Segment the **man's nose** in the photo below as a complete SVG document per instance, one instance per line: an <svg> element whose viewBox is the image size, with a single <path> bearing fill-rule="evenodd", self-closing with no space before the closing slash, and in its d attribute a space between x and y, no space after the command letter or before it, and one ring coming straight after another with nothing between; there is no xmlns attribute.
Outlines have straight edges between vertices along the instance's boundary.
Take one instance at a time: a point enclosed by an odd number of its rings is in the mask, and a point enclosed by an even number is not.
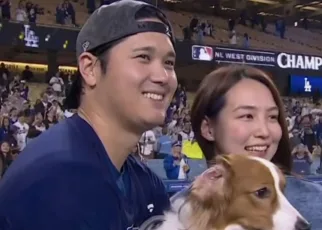
<svg viewBox="0 0 322 230"><path fill-rule="evenodd" d="M311 228L311 227L310 223L305 220L306 219L301 218L297 218L297 220L295 224L295 230L310 230Z"/></svg>
<svg viewBox="0 0 322 230"><path fill-rule="evenodd" d="M154 83L163 84L167 83L169 79L169 73L165 67L162 65L158 64L153 67L153 71L151 75L151 78Z"/></svg>

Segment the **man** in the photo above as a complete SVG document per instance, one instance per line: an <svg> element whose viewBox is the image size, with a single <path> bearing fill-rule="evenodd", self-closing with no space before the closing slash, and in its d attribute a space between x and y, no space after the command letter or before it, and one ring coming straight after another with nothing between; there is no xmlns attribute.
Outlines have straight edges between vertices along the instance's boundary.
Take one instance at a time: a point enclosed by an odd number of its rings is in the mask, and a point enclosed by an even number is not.
<svg viewBox="0 0 322 230"><path fill-rule="evenodd" d="M154 157L154 147L156 142L156 138L154 133L153 130L149 130L145 132L144 132L140 139L140 143L142 147L142 154L145 158L146 159L153 159Z"/></svg>
<svg viewBox="0 0 322 230"><path fill-rule="evenodd" d="M26 115L24 111L20 111L18 114L18 121L13 124L15 127L17 131L16 138L19 150L20 151L22 151L26 146L27 135L29 130L29 126L26 122Z"/></svg>
<svg viewBox="0 0 322 230"><path fill-rule="evenodd" d="M182 143L179 141L177 141L172 144L172 155L169 155L165 157L163 163L164 163L164 167L168 179L175 180L180 179L178 180L183 180L187 179L188 174L190 170L188 163L187 158L182 152Z"/></svg>
<svg viewBox="0 0 322 230"><path fill-rule="evenodd" d="M142 2L124 0L98 9L90 16L78 35L76 46L76 52L80 76L76 78L66 102L70 108L78 108L78 113L53 127L41 135L27 146L7 172L0 185L0 229L21 230L78 230L82 229L109 230L124 230L135 229L150 216L159 215L169 206L169 200L161 180L146 167L130 155L132 149L145 131L163 123L167 109L177 86L177 79L174 71L175 53L173 45L174 39L168 20L157 8Z"/></svg>

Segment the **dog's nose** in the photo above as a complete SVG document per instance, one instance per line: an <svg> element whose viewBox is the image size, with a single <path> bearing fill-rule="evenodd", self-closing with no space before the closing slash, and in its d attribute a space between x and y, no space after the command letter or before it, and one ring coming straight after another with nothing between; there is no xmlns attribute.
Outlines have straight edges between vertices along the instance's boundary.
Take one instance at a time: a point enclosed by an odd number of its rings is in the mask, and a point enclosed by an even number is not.
<svg viewBox="0 0 322 230"><path fill-rule="evenodd" d="M311 228L310 222L309 224L305 219L299 218L298 218L295 225L295 230L310 230Z"/></svg>

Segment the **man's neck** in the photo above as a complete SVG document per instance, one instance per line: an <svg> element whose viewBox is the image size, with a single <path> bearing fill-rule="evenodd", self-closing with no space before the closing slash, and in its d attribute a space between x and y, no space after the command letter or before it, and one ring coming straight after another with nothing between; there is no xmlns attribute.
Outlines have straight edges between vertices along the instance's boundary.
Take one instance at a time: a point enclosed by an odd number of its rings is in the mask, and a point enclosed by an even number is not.
<svg viewBox="0 0 322 230"><path fill-rule="evenodd" d="M139 141L140 135L138 134L132 133L127 130L121 125L119 121L115 120L112 116L103 116L98 113L92 111L99 111L92 108L80 108L78 111L79 116L89 123L95 131L98 136L103 144L106 151L110 159L116 168L120 170L135 145Z"/></svg>

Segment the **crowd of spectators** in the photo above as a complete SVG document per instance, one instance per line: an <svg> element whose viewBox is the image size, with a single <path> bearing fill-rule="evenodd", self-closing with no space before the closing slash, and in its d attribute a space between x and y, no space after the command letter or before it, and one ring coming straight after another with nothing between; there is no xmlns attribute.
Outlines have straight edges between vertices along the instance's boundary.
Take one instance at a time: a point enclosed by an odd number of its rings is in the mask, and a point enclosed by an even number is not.
<svg viewBox="0 0 322 230"><path fill-rule="evenodd" d="M252 16L247 16L246 11L242 11L239 17L235 18L231 18L227 19L227 29L228 33L227 42L228 43L233 46L240 46L246 49L251 46L250 42L251 38L246 32L240 31L236 31L236 25L240 24L265 33L266 31L267 24L264 17L255 14ZM206 36L215 37L215 28L213 24L206 20L204 20L200 17L195 16L190 20L190 25L183 28L183 34L185 40L192 40L194 34L196 34L196 38L195 42L199 44L204 44L204 37ZM276 20L275 27L275 35L283 39L285 38L286 24L283 19L278 19L280 20ZM239 33L243 36L238 36Z"/></svg>
<svg viewBox="0 0 322 230"><path fill-rule="evenodd" d="M71 81L70 77L65 77L62 73L58 73L50 79L47 89L33 102L30 97L30 92L27 81L32 80L32 73L27 66L21 75L13 76L2 62L0 65L0 90L1 94L0 101L0 144L0 172L1 176L5 172L7 168L16 157L26 146L32 140L63 119L72 115L74 111L65 110L63 106L63 101L65 93L69 86Z"/></svg>
<svg viewBox="0 0 322 230"><path fill-rule="evenodd" d="M32 3L31 1L21 0L19 1L17 9L13 13L11 7L12 9L11 1L9 0L0 0L1 12L1 18L3 19L10 20L14 19L19 22L23 22L36 23L37 21L37 15L45 14L44 13L44 8L41 7L37 4Z"/></svg>
<svg viewBox="0 0 322 230"><path fill-rule="evenodd" d="M65 0L57 6L56 11L56 22L57 24L66 25L72 25L77 26L76 21L76 13L73 5L70 1L66 0Z"/></svg>

